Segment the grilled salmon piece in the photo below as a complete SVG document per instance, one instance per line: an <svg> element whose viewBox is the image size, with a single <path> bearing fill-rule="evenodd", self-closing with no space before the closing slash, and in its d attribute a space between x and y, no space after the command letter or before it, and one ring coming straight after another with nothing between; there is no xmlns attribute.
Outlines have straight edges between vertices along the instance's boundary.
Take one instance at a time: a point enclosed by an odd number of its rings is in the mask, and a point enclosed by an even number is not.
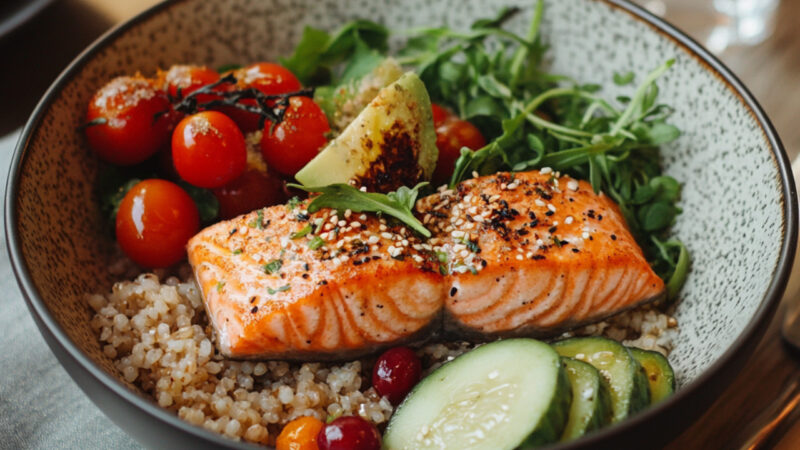
<svg viewBox="0 0 800 450"><path fill-rule="evenodd" d="M388 224L374 215L344 213L342 218L327 209L308 215L304 203L293 208L281 205L267 208L210 226L191 239L188 245L188 255L203 296L208 314L216 331L218 348L224 356L235 358L270 358L316 360L351 359L391 345L423 339L442 326L439 316L445 294L445 287L433 254L405 227Z"/></svg>
<svg viewBox="0 0 800 450"><path fill-rule="evenodd" d="M653 271L630 233L616 204L603 194L595 194L589 183L555 175L549 170L513 174L501 173L465 181L454 190L447 190L422 199L416 205L423 222L435 235L430 243L446 262L447 297L445 301L445 332L463 338L482 338L517 335L545 337L552 336L579 325L599 320L646 302L662 298L665 292L664 283Z"/></svg>

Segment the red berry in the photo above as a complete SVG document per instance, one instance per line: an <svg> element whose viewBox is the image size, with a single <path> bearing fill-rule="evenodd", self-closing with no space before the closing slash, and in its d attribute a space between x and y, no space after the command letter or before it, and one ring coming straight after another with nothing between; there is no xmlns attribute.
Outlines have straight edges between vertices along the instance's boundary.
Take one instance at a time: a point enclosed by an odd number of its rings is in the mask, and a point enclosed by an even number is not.
<svg viewBox="0 0 800 450"><path fill-rule="evenodd" d="M419 380L421 375L421 362L414 352L406 347L395 347L384 352L377 361L373 369L372 382L374 387L379 394L388 398L391 403L395 405L400 403Z"/></svg>
<svg viewBox="0 0 800 450"><path fill-rule="evenodd" d="M360 417L354 416L346 416L339 418L324 426L320 431L317 437L317 444L320 450L379 450L381 446L381 437L379 432L375 426Z"/></svg>

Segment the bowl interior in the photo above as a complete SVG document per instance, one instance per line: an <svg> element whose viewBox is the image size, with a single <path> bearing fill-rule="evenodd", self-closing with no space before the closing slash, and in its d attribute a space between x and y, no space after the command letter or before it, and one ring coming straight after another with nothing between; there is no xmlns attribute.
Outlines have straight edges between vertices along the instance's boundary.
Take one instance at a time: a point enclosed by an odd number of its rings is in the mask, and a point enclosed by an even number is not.
<svg viewBox="0 0 800 450"><path fill-rule="evenodd" d="M681 332L672 358L681 386L691 382L719 358L743 330L766 295L777 266L784 237L782 187L776 157L754 114L726 82L683 46L622 9L602 1L547 0L542 32L550 46L548 59L553 71L583 82L601 83L605 98L631 94L631 87L616 87L611 80L615 72L634 71L637 80L669 58L676 58L676 63L660 82L661 99L676 109L671 121L684 132L679 140L663 148L665 170L684 184L681 213L673 230L691 250L694 263L677 312ZM83 294L108 290L113 280L108 271L113 246L99 210L94 188L98 175L98 164L86 148L79 128L92 93L114 76L140 71L146 75L175 63L200 63L214 67L226 64L275 59L292 51L306 24L330 30L352 18L369 18L397 28L427 25L467 28L473 20L489 16L506 4L523 7L525 13L512 22L523 34L532 12L529 1L498 0L488 7L483 0L410 0L377 4L367 0L337 1L295 0L206 2L189 0L168 5L114 37L70 73L52 94L26 144L18 179L16 231L26 266L46 308L78 347L111 374L121 379L88 326L91 315Z"/></svg>

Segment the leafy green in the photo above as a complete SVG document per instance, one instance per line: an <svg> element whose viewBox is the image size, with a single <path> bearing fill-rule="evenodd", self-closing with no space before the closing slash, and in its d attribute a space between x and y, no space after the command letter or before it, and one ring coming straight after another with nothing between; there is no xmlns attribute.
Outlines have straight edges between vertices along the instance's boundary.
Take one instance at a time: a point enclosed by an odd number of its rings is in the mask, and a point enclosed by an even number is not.
<svg viewBox="0 0 800 450"><path fill-rule="evenodd" d="M397 219L424 237L428 237L432 235L413 214L414 205L420 188L428 183L421 183L413 188L402 187L395 191L387 194L363 192L347 184L334 184L326 186L308 187L291 183L289 186L309 192L320 193L320 195L314 197L308 207L308 212L313 213L322 208L332 208L342 211L349 209L354 212L369 212L386 214Z"/></svg>
<svg viewBox="0 0 800 450"><path fill-rule="evenodd" d="M263 269L265 273L269 274L273 274L278 272L281 268L284 262L280 259L275 259L264 265L263 264Z"/></svg>
<svg viewBox="0 0 800 450"><path fill-rule="evenodd" d="M212 223L219 216L219 203L216 197L211 190L197 187L183 181L177 182L189 195L197 206L200 217L202 223Z"/></svg>
<svg viewBox="0 0 800 450"><path fill-rule="evenodd" d="M364 20L357 20L348 23L332 35L322 30L306 27L299 43L290 57L281 59L281 64L291 70L304 85L314 85L337 84L342 81L359 77L371 71L382 59L388 47L389 29L379 24ZM346 61L345 68L336 67Z"/></svg>

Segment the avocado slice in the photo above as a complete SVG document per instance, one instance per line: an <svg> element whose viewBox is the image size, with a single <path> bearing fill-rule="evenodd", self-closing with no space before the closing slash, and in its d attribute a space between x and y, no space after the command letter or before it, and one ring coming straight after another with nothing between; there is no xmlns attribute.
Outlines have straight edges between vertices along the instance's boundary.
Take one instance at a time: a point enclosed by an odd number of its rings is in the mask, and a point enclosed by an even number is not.
<svg viewBox="0 0 800 450"><path fill-rule="evenodd" d="M306 186L350 183L373 192L387 192L395 190L401 186L412 186L420 181L430 179L437 161L436 133L433 125L430 99L423 83L416 74L410 72L401 76L398 80L382 89L355 119L313 159L295 175L296 179Z"/></svg>

